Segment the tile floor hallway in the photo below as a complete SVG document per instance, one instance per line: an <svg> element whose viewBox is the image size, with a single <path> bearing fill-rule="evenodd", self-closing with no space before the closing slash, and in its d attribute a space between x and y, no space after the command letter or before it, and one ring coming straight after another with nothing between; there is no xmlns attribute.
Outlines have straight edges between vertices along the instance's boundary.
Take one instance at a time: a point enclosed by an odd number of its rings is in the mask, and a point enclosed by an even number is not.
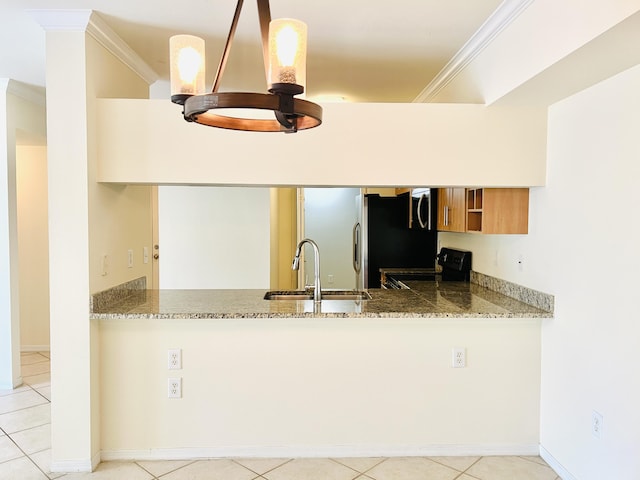
<svg viewBox="0 0 640 480"><path fill-rule="evenodd" d="M43 480L59 478L65 480L560 480L559 476L539 457L498 456L478 457L432 457L332 459L322 458L300 459L220 459L189 461L169 461L103 462L94 473L50 474L50 409L51 395L48 353L22 353L22 372L25 385L15 390L0 391L0 480Z"/></svg>

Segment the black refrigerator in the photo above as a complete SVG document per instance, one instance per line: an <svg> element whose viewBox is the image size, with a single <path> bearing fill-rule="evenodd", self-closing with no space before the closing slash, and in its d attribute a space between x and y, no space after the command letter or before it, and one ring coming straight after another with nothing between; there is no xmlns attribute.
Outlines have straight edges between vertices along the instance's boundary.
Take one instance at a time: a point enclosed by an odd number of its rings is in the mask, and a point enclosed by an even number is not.
<svg viewBox="0 0 640 480"><path fill-rule="evenodd" d="M437 232L436 228L437 198L436 189L421 189L414 195L407 193L393 197L383 197L376 194L370 195L359 195L356 201L356 220L353 230L353 265L356 276L357 289L380 288L380 268L434 268L437 250ZM409 222L412 215L414 222Z"/></svg>

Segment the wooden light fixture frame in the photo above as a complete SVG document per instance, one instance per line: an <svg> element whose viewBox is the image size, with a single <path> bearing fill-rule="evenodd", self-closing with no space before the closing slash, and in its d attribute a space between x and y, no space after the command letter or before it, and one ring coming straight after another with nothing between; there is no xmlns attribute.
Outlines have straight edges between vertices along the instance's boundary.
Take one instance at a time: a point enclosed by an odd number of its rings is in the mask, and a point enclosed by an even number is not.
<svg viewBox="0 0 640 480"><path fill-rule="evenodd" d="M183 105L183 116L187 121L220 128L245 131L266 132L280 132L293 133L318 126L322 123L322 107L312 102L294 97L304 91L304 86L293 84L274 84L268 93L217 92L224 72L244 0L238 0L231 26L213 84L211 93L198 95L178 94L171 97L172 102ZM269 67L268 34L271 18L269 0L257 0L258 12L262 41L265 75L268 75ZM272 110L276 119L254 119L215 114L216 109L249 109Z"/></svg>

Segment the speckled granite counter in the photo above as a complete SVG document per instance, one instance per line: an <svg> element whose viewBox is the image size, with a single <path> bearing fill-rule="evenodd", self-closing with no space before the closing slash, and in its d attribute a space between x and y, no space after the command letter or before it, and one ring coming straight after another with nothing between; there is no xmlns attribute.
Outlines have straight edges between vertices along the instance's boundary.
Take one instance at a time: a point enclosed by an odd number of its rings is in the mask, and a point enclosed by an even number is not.
<svg viewBox="0 0 640 480"><path fill-rule="evenodd" d="M125 295L120 295L108 302L93 299L91 319L109 320L145 318L170 319L264 318L330 317L361 318L439 318L446 317L469 318L552 318L553 312L533 306L476 284L467 282L416 282L410 284L410 290L396 290L370 289L371 300L354 301L344 300L323 300L319 310L314 311L314 302L309 300L263 300L265 290L146 290L142 288L132 289Z"/></svg>

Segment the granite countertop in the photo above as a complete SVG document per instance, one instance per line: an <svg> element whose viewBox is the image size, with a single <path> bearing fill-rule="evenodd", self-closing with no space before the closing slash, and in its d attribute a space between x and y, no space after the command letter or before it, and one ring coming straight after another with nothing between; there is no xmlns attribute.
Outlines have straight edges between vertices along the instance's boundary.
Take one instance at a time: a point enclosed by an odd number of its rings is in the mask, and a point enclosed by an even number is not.
<svg viewBox="0 0 640 480"><path fill-rule="evenodd" d="M220 289L215 290L131 290L127 296L116 301L93 306L90 319L105 320L148 318L166 319L267 318L331 317L340 318L517 318L552 318L553 312L540 309L474 283L464 282L432 282L416 281L407 283L411 290L368 289L371 300L354 301L350 300L322 300L319 310L314 311L314 302L310 300L264 300L265 290Z"/></svg>

